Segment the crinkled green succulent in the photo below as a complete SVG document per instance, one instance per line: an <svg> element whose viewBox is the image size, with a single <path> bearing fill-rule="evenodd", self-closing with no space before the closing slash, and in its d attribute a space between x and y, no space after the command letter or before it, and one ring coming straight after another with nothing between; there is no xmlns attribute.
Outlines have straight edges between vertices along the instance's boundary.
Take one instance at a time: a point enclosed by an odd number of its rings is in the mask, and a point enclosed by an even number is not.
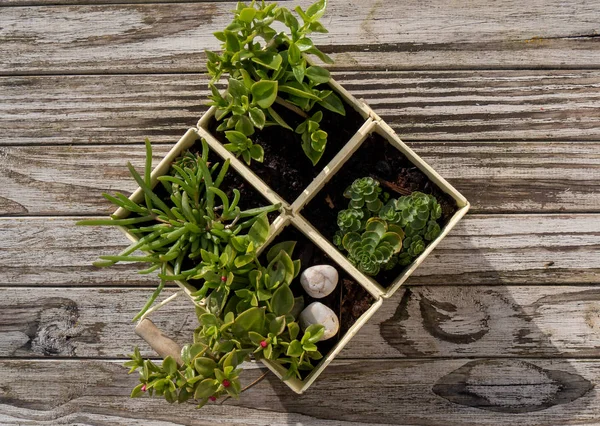
<svg viewBox="0 0 600 426"><path fill-rule="evenodd" d="M381 191L380 182L370 177L364 177L354 181L344 192L344 196L350 199L349 207L355 209L361 209L365 206L370 212L376 212L380 210L382 206L382 202L379 198Z"/></svg>
<svg viewBox="0 0 600 426"><path fill-rule="evenodd" d="M402 241L404 233L400 227L393 224L389 224L385 221L379 218L371 218L366 222L365 231L361 234L354 232L350 232L345 235L342 240L343 247L348 251L349 259L359 270L368 275L377 275L383 265L390 261L393 255L397 254L402 248Z"/></svg>
<svg viewBox="0 0 600 426"><path fill-rule="evenodd" d="M375 275L382 269L389 270L399 264L404 266L409 264L424 251L428 241L436 239L442 230L436 220L441 217L441 206L433 196L419 192L415 192L408 196L387 200L388 194L382 192L378 181L369 176L355 180L344 192L344 196L350 199L349 208L338 213L337 223L340 230L335 233L333 241L339 249L348 251L348 258L363 272L368 275ZM381 226L385 226L386 232L394 232L401 236L399 246L393 245L393 250L370 233L369 226L381 231Z"/></svg>
<svg viewBox="0 0 600 426"><path fill-rule="evenodd" d="M342 232L355 232L360 230L363 225L363 219L365 215L363 210L355 209L349 208L351 209L342 210L338 212L337 221L338 226Z"/></svg>

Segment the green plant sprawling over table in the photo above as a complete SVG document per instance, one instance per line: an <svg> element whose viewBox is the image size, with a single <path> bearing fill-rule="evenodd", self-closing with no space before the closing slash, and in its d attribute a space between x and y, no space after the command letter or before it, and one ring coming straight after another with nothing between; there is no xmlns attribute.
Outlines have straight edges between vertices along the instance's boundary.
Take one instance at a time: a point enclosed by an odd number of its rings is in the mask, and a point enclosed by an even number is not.
<svg viewBox="0 0 600 426"><path fill-rule="evenodd" d="M229 257L225 263L235 265L238 258L245 272L238 271L236 276L241 279L224 281L208 295L221 294L214 302L196 308L200 325L194 333L194 342L183 347L181 352L182 364L178 365L173 358L167 356L161 366L143 359L137 348L126 365L131 368L130 373L139 370L141 383L132 390L132 397L140 396L145 392L163 396L169 402L183 402L193 397L199 402L199 407L224 395L238 397L242 390L239 378L241 363L250 359L251 354L257 359L267 359L286 366L288 370L284 380L294 377L301 378L301 370L313 370L312 361L323 358L316 345L324 333L323 325L310 325L301 336L299 326L293 313L299 312L303 304L302 298L295 298L289 286L300 270L300 260L291 260L295 242L287 241L273 246L267 253L268 266L262 266L255 255L239 254L232 248L227 252L234 257Z"/></svg>
<svg viewBox="0 0 600 426"><path fill-rule="evenodd" d="M301 135L303 151L314 165L320 160L325 149L328 135L319 125L323 114L319 111L309 114L317 104L324 108L345 116L344 104L335 93L322 85L330 81L330 74L325 68L308 65L303 54L313 54L326 63L332 63L331 59L317 48L308 36L313 32L328 32L319 21L325 12L326 0L319 0L304 11L299 5L295 9L302 23L294 15L289 9L270 3L252 1L249 5L239 2L234 12L234 20L222 31L216 32L215 36L222 42L222 53L207 51L207 67L212 79L209 85L212 93L209 104L216 107L215 118L222 123L216 129L224 132L229 143L224 147L250 164L252 159L263 162L264 149L249 138L258 129L273 125L278 125L293 130L272 107L276 103L295 112L305 120L295 128L295 132ZM224 73L228 75L227 91L222 95L214 84ZM277 32L272 25L277 22L283 24L288 31Z"/></svg>
<svg viewBox="0 0 600 426"><path fill-rule="evenodd" d="M218 289L224 276L229 285L248 269L246 265L254 260L256 249L265 242L269 228L267 213L279 209L278 204L243 211L239 208L240 192L233 188L233 199L229 199L224 191L219 188L229 170L229 162L211 164L208 160L209 150L207 143L203 140L201 154L195 154L188 151L173 163L168 175L157 177L167 195L161 198L153 188L151 180L152 150L150 142L146 139L146 162L143 177L128 163L129 171L144 193L144 200L138 204L119 192L114 195L103 194L110 202L130 213L126 218L95 219L79 221L78 225L95 225L124 226L139 239L117 255L103 255L94 265L100 267L111 266L119 262L137 262L151 264L148 268L138 272L144 275L158 270L161 282L142 310L134 319L141 317L155 301L168 280L204 279L204 284L197 294L201 299L209 289ZM172 265L173 275L167 274L167 265ZM134 254L138 249L146 255L139 256ZM211 303L218 297L216 292L210 299ZM190 264L196 264L186 270L184 266Z"/></svg>
<svg viewBox="0 0 600 426"><path fill-rule="evenodd" d="M337 222L339 229L334 236L334 243L348 254L348 258L359 270L368 275L375 276L383 269L391 269L397 265L408 265L425 250L427 242L434 240L441 232L440 226L437 221L441 216L441 206L433 196L419 192L414 192L408 196L403 196L397 199L389 199L389 195L382 192L379 181L370 177L356 179L345 191L344 196L350 199L348 209L338 211Z"/></svg>

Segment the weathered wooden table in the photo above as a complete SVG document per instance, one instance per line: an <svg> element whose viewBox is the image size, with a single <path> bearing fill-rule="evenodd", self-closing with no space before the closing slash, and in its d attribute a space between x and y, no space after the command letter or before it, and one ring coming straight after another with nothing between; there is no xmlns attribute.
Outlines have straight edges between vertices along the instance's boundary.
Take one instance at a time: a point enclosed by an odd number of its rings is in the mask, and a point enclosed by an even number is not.
<svg viewBox="0 0 600 426"><path fill-rule="evenodd" d="M0 0L0 364L0 424L294 424L317 425L362 424L600 424L600 398L595 388L600 382L600 142L600 2L587 0L420 1L332 0L325 21L331 34L315 37L323 49L337 60L333 75L355 95L364 98L420 154L470 200L474 208L393 299L386 304L305 395L294 395L272 375L237 400L196 410L192 404L170 405L161 400L127 398L137 379L126 375L121 362L137 343L146 355L154 354L133 332L131 319L156 281L136 274L132 268L94 269L90 263L100 251L113 252L126 244L119 231L73 227L76 217L105 215L111 210L100 191L134 189L124 164L128 158L141 167L145 135L158 144L155 156L160 157L206 109L202 104L207 92L203 48L219 48L211 33L223 26L234 3L162 0ZM156 323L184 343L195 323L186 301L182 300L158 316ZM258 376L263 368L257 366L247 376Z"/></svg>

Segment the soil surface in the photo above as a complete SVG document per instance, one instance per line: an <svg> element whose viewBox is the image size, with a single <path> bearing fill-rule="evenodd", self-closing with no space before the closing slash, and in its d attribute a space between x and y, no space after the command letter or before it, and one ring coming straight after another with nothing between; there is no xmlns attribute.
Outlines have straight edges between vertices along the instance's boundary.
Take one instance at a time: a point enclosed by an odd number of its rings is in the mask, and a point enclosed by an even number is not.
<svg viewBox="0 0 600 426"><path fill-rule="evenodd" d="M278 126L271 126L257 131L250 137L255 143L259 143L264 148L264 163L252 161L250 167L259 177L285 200L291 204L351 138L365 122L361 115L348 104L344 102L346 113L345 117L316 105L311 112L311 116L317 111L323 111L323 118L319 126L328 133L328 141L324 154L315 167L307 157L301 147L301 135ZM304 119L295 113L276 104L273 107L294 130ZM219 123L213 118L209 124L209 131L222 143L227 143L224 133L215 131Z"/></svg>
<svg viewBox="0 0 600 426"><path fill-rule="evenodd" d="M299 275L292 283L290 287L296 297L303 296L306 307L313 302L318 301L329 307L337 314L340 321L340 330L337 336L317 344L320 352L325 356L329 353L351 327L376 300L357 282L340 267L324 252L292 225L288 225L275 239L271 245L284 241L297 241L292 258L301 260L301 273L309 267L321 264L328 264L337 268L339 276L339 282L333 293L321 299L315 299L306 294L300 283Z"/></svg>
<svg viewBox="0 0 600 426"><path fill-rule="evenodd" d="M453 198L444 192L438 187L392 145L387 142L382 136L372 132L361 146L315 197L308 204L301 212L304 217L313 224L322 235L332 242L335 232L339 229L337 225L337 212L348 207L349 200L343 196L344 190L356 179L370 175L380 181L383 191L388 192L393 199L417 191L433 195L442 206L442 216L438 221L442 228L457 210L457 206ZM388 287L394 280L406 267L400 265L391 270L380 272L374 279L384 287Z"/></svg>

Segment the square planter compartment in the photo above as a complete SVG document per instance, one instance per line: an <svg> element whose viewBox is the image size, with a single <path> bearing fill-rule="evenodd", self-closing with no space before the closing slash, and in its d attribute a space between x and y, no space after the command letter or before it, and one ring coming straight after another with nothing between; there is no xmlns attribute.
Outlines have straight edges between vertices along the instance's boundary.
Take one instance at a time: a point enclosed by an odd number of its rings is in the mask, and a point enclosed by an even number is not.
<svg viewBox="0 0 600 426"><path fill-rule="evenodd" d="M172 148L167 154L152 171L151 176L151 187L154 188L158 182L158 177L162 176L168 173L174 160L178 158L182 153L191 148L202 139L201 138L196 128L190 128L184 135ZM239 161L232 165L235 174L231 174L233 170L230 168L228 173L235 177L235 179L245 185L246 190L254 192L259 196L264 194L264 203L261 205L270 205L269 195L264 193L270 190L262 188L258 190L247 182L241 175L247 170L237 168ZM278 227L285 223L283 218L278 212L274 212L270 214L276 218L271 221L271 232L275 232ZM174 282L189 296L196 289L186 281L175 280ZM138 187L129 198L133 201L137 203L141 202L144 198L144 194L142 189ZM127 227L120 226L118 227L131 242L138 242L138 237L130 232ZM112 216L119 219L127 217L130 213L123 208L119 208L114 212ZM211 149L211 155L217 156L218 161L223 161L223 158L218 158L218 153ZM172 275L173 273L172 268L168 267L167 272ZM225 180L224 184L228 184Z"/></svg>

